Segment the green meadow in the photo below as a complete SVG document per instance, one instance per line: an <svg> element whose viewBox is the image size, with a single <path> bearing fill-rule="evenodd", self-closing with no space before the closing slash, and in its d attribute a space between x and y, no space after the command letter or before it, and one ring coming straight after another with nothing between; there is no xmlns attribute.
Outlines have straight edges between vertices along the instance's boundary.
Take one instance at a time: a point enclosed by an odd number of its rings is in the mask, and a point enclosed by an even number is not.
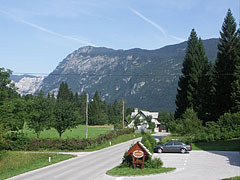
<svg viewBox="0 0 240 180"><path fill-rule="evenodd" d="M85 125L80 125L75 128L68 130L65 131L62 135L62 139L81 138L85 138L86 136L86 129ZM106 133L110 132L113 127L114 126L88 126L88 138L95 138L102 134L106 134ZM52 128L51 129L42 131L40 135L40 138L43 139L58 139L59 137L59 136L56 130ZM36 138L37 136L35 132L26 128L25 127L23 131L25 135L30 138Z"/></svg>

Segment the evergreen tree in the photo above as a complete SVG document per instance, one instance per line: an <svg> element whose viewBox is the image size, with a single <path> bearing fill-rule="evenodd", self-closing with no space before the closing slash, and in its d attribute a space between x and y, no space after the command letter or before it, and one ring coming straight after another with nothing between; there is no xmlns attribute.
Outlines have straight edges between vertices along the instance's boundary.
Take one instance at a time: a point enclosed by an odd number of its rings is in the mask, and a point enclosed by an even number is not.
<svg viewBox="0 0 240 180"><path fill-rule="evenodd" d="M223 23L220 33L218 48L217 60L216 60L214 76L216 93L215 94L215 112L213 112L215 115L215 120L217 120L219 116L225 113L230 111L234 105L236 99L238 95L235 95L236 89L239 85L238 86L239 82L235 81L237 77L233 75L237 75L238 67L238 61L239 50L238 41L239 41L236 29L236 23L230 9L229 9ZM235 89L235 92L232 90Z"/></svg>
<svg viewBox="0 0 240 180"><path fill-rule="evenodd" d="M232 112L235 113L240 111L240 29L238 29L238 44L237 42L238 46L237 49L239 49L238 54L236 58L235 67L234 78L234 82L232 84L232 90L233 90L231 98L232 99L232 103L233 107L232 108Z"/></svg>
<svg viewBox="0 0 240 180"><path fill-rule="evenodd" d="M85 92L83 91L81 94L79 99L80 103L80 113L81 117L84 121L85 123L86 119L86 106L87 96Z"/></svg>
<svg viewBox="0 0 240 180"><path fill-rule="evenodd" d="M59 88L59 93L58 91L57 99L65 100L68 101L72 101L73 99L73 95L72 91L68 88L68 84L64 82L62 82Z"/></svg>
<svg viewBox="0 0 240 180"><path fill-rule="evenodd" d="M214 97L215 89L214 91L213 72L213 65L210 61L205 67L203 70L202 76L199 82L199 98L198 96L199 101L198 116L203 122L204 124L208 121L213 121L214 119L214 115L212 114L214 105Z"/></svg>
<svg viewBox="0 0 240 180"><path fill-rule="evenodd" d="M90 102L89 107L89 124L96 125L103 125L107 123L108 122L107 119L107 115L103 108L103 103L100 98L97 90L94 95L93 100Z"/></svg>
<svg viewBox="0 0 240 180"><path fill-rule="evenodd" d="M109 105L108 110L109 123L117 125L118 124L119 124L122 119L122 104L120 100L119 103L116 99L112 105ZM121 124L122 126L122 121Z"/></svg>
<svg viewBox="0 0 240 180"><path fill-rule="evenodd" d="M204 48L201 39L198 38L196 33L194 29L193 29L188 40L188 44L186 53L183 64L182 74L179 79L178 84L178 86L176 98L176 106L175 118L179 118L186 110L188 108L192 108L196 111L200 111L201 110L203 105L201 104L200 97L201 94L203 81L202 80L204 76L203 72L207 69L208 63L208 61L206 57Z"/></svg>

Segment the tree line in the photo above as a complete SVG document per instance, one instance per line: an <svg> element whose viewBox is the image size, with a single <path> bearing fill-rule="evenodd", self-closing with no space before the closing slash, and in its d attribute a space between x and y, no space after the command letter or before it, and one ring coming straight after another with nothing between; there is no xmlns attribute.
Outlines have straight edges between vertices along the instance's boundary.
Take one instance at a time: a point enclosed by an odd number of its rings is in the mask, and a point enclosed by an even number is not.
<svg viewBox="0 0 240 180"><path fill-rule="evenodd" d="M209 128L205 132L212 130L212 134L215 131L220 133L224 131L228 134L226 137L239 137L240 130L240 59L240 30L239 30L230 9L229 9L223 23L220 34L217 57L215 63L211 63L206 56L204 47L200 37L199 39L194 29L191 32L188 42L186 53L183 64L182 73L179 79L176 100L175 122L171 124L173 131L190 133L194 133L198 132L202 124Z"/></svg>
<svg viewBox="0 0 240 180"><path fill-rule="evenodd" d="M13 131L22 132L25 126L35 132L38 138L40 138L40 133L45 130L52 128L56 129L60 138L65 131L81 124L85 124L86 118L86 105L87 97L85 92L83 92L79 95L76 91L75 95L69 88L67 83L62 82L60 86L56 98L53 93L45 96L43 91L41 91L35 96L29 94L25 96L21 96L17 93L16 89L9 79L11 71L0 67L0 131L0 141L6 132ZM113 124L117 127L121 127L122 121L122 101L116 101L112 104L108 104L104 101L102 101L97 91L96 91L92 99L90 100L88 108L89 125L96 125ZM131 108L128 108L127 113L131 112Z"/></svg>

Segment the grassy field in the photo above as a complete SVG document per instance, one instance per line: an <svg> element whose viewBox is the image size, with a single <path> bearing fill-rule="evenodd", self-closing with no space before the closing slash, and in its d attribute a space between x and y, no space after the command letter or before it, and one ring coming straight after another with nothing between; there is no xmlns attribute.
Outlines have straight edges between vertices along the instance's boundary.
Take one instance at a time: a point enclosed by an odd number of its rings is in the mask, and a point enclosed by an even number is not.
<svg viewBox="0 0 240 180"><path fill-rule="evenodd" d="M240 151L240 139L234 139L230 140L221 141L209 142L205 142L193 143L191 144L194 151L195 150L207 150L205 151L209 150L224 151Z"/></svg>
<svg viewBox="0 0 240 180"><path fill-rule="evenodd" d="M8 178L14 176L36 169L50 165L73 157L75 156L71 155L56 154L48 153L31 153L19 152L4 151L0 152L0 180ZM51 157L51 162L48 161L49 157Z"/></svg>
<svg viewBox="0 0 240 180"><path fill-rule="evenodd" d="M165 173L175 170L175 168L163 168L165 167L159 168L146 168L142 169L136 168L137 169L130 168L126 168L116 167L112 169L108 171L107 170L107 174L115 176L140 176L154 174Z"/></svg>
<svg viewBox="0 0 240 180"><path fill-rule="evenodd" d="M66 130L62 135L62 139L79 138L85 138L86 136L86 130L85 125L80 125L75 128L70 130ZM89 126L88 131L88 137L91 138L95 138L102 134L108 133L113 127L114 126ZM46 130L41 132L40 137L42 139L57 139L60 137L55 129L49 129L51 130ZM37 136L35 132L33 131L28 130L30 129L24 128L24 135L25 133L27 137L32 138L36 138Z"/></svg>

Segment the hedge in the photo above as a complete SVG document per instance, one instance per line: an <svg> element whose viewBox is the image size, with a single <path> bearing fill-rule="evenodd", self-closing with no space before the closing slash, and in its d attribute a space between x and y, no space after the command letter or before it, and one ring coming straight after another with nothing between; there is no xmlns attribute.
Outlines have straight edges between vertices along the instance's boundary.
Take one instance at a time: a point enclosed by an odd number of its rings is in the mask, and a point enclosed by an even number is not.
<svg viewBox="0 0 240 180"><path fill-rule="evenodd" d="M31 139L16 133L9 136L7 138L6 144L4 149L9 150L30 150L32 151L49 149L50 150L84 150L88 148L95 147L100 144L102 144L111 139L117 136L125 134L129 134L134 132L133 129L122 129L124 130L119 130L111 131L111 132L107 134L101 135L99 137L90 139L41 139L31 138Z"/></svg>

